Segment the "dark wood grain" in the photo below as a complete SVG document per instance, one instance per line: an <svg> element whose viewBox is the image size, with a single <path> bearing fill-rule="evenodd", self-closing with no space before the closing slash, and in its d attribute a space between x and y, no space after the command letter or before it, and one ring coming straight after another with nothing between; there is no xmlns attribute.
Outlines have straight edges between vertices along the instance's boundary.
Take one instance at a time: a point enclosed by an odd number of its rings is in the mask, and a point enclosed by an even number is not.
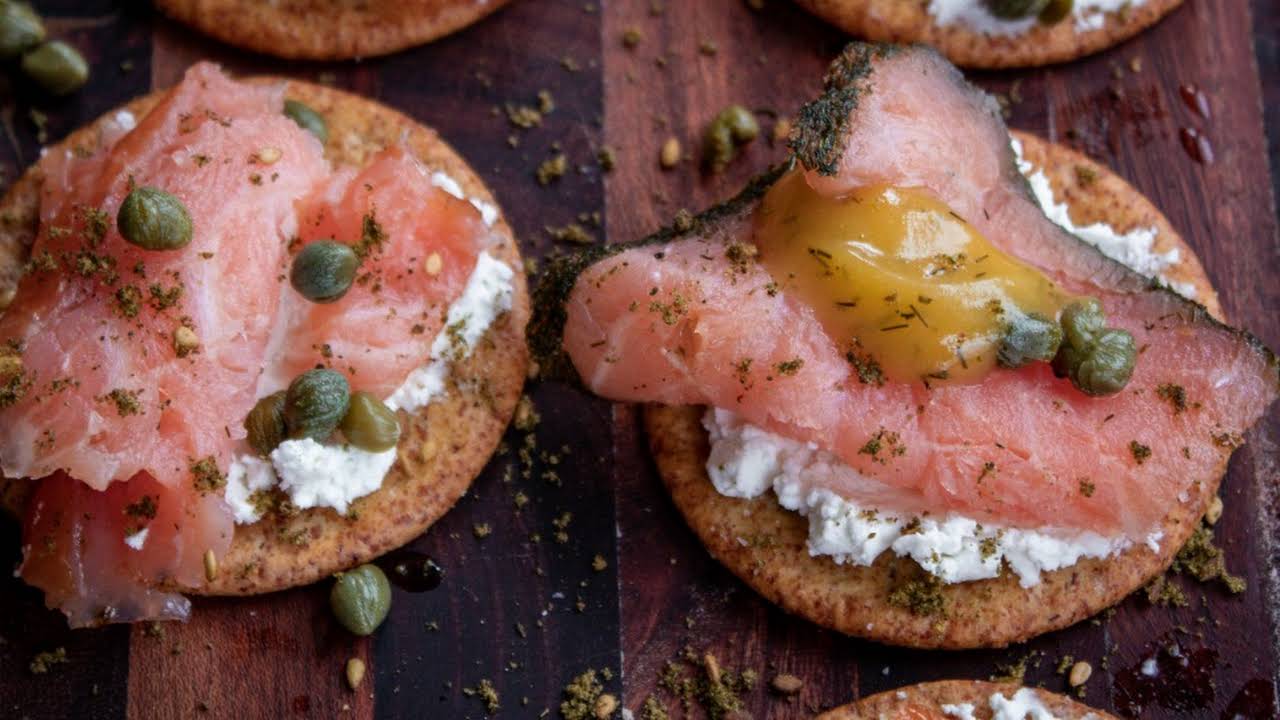
<svg viewBox="0 0 1280 720"><path fill-rule="evenodd" d="M1203 707L1144 707L1141 716L1218 718L1245 686L1274 692L1274 593L1265 576L1279 561L1280 503L1275 497L1280 419L1274 410L1233 460L1223 494L1228 503L1220 529L1231 567L1251 582L1242 597L1188 584L1193 605L1173 612L1132 597L1113 615L1004 651L932 653L894 649L846 638L785 614L763 601L707 556L674 509L654 473L632 408L608 405L558 383L529 387L541 415L532 464L519 457L527 433L512 429L501 452L455 509L411 546L433 556L446 571L442 587L419 595L396 590L392 615L373 639L358 640L337 629L325 609L326 583L249 600L197 601L194 619L157 637L140 627L73 632L17 579L0 580L0 717L63 718L485 717L484 703L464 691L487 678L500 693L499 717L556 717L563 686L583 670L608 668L614 676L605 686L635 712L651 693L681 715L657 682L665 664L687 649L714 653L725 667L797 674L807 682L797 700L780 700L761 687L744 698L754 718L796 718L870 693L925 679L989 676L999 665L1033 654L1027 681L1061 690L1054 662L1067 653L1095 664L1084 699L1105 709L1121 701L1114 678L1174 642L1210 658ZM288 63L236 51L157 17L144 3L107 0L38 1L54 31L83 47L96 68L91 86L67 100L50 102L20 83L0 88L6 137L0 144L0 172L10 181L38 155L28 102L47 114L49 141L131 97L173 83L194 60L210 58L241 74L273 73L327 82L380 99L438 129L476 168L497 195L531 258L558 251L544 227L565 225L586 212L588 230L616 242L641 237L682 209L696 209L723 198L785 151L766 137L750 145L724 175L708 176L696 170L699 131L718 109L734 101L765 112L787 116L817 91L823 69L846 39L783 0L768 0L758 13L739 1L697 2L517 0L490 19L440 42L368 63ZM1111 165L1154 200L1201 253L1233 319L1280 346L1280 252L1260 106L1280 118L1275 36L1280 18L1270 0L1254 0L1254 25L1245 0L1193 1L1150 32L1097 58L1049 70L977 76L982 85L1013 98L1011 123L1072 145ZM558 105L537 129L516 130L505 119L504 104L532 104L544 88ZM1177 130L1192 125L1209 134L1217 162L1198 166L1182 151ZM557 183L541 188L532 177L539 162L563 151L574 168ZM1211 99L1212 120L1193 117L1177 97L1183 83L1197 83ZM667 137L678 137L688 159L672 172L658 169L658 149ZM37 677L27 667L35 653L64 646L69 661ZM369 663L365 684L354 694L342 682L342 665L353 655ZM617 168L605 175L594 160L603 144L616 150ZM11 562L17 559L17 528L9 522L0 543ZM640 30L642 41L630 50L620 40L625 29ZM554 537L565 512L571 514L562 543ZM1261 67L1244 39L1256 36ZM479 522L493 530L482 540L472 531Z"/></svg>

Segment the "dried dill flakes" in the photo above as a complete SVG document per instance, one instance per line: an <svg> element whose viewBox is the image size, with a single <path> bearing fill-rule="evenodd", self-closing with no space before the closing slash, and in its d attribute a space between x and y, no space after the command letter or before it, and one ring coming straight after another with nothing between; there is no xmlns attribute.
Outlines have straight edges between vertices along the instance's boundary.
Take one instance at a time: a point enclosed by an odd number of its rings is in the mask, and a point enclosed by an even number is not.
<svg viewBox="0 0 1280 720"><path fill-rule="evenodd" d="M1085 497L1092 497L1096 490L1096 484L1086 479L1079 479L1079 493Z"/></svg>
<svg viewBox="0 0 1280 720"><path fill-rule="evenodd" d="M624 47L628 49L634 49L639 46L643 39L643 34L637 27L628 27L623 32L621 36L621 42Z"/></svg>
<svg viewBox="0 0 1280 720"><path fill-rule="evenodd" d="M156 517L158 510L158 506L156 496L144 495L139 499L126 505L122 512L127 516L136 519L147 520L152 520Z"/></svg>
<svg viewBox="0 0 1280 720"><path fill-rule="evenodd" d="M696 703L710 720L719 720L736 716L743 706L741 694L751 691L756 685L758 677L755 671L748 669L738 672L722 667L714 655L708 652L700 658L694 655L693 650L687 650L683 661L694 668L695 674L691 675L685 671L685 667L675 662L667 662L659 681L659 686L672 694L683 703L687 717ZM652 704L656 713L651 716L657 718L666 717L665 710L656 701Z"/></svg>
<svg viewBox="0 0 1280 720"><path fill-rule="evenodd" d="M805 361L801 358L794 358L794 359L778 363L775 368L780 375L787 376L794 376L803 366Z"/></svg>
<svg viewBox="0 0 1280 720"><path fill-rule="evenodd" d="M67 663L68 660L65 648L60 646L51 651L44 651L36 654L29 663L29 669L32 674L47 674L54 666Z"/></svg>
<svg viewBox="0 0 1280 720"><path fill-rule="evenodd" d="M947 614L943 584L940 578L931 574L927 574L921 578L902 581L891 587L888 596L889 605L906 609L913 615L922 617L935 616L945 618Z"/></svg>
<svg viewBox="0 0 1280 720"><path fill-rule="evenodd" d="M86 239L91 247L98 245L104 239L112 224L112 218L107 212L98 208L84 208L81 213Z"/></svg>
<svg viewBox="0 0 1280 720"><path fill-rule="evenodd" d="M1184 412L1189 406L1186 396L1185 389L1180 385L1170 383L1166 383L1158 386L1156 390L1157 397L1169 403L1175 415ZM1195 407L1194 403L1189 407Z"/></svg>
<svg viewBox="0 0 1280 720"><path fill-rule="evenodd" d="M754 244L748 243L733 242L725 249L725 256L734 271L745 275L751 269L759 253L758 249Z"/></svg>
<svg viewBox="0 0 1280 720"><path fill-rule="evenodd" d="M868 455L876 462L883 464L887 463L888 457L879 455L882 451L886 451L887 456L896 457L904 455L906 451L905 445L900 444L900 437L898 433L881 428L859 449L858 453Z"/></svg>
<svg viewBox="0 0 1280 720"><path fill-rule="evenodd" d="M488 523L475 523L472 528L474 536L478 539L484 539L488 537L492 534L492 526Z"/></svg>
<svg viewBox="0 0 1280 720"><path fill-rule="evenodd" d="M138 398L142 391L118 388L112 390L101 399L112 403L120 417L125 417L142 414L142 409Z"/></svg>
<svg viewBox="0 0 1280 720"><path fill-rule="evenodd" d="M484 704L485 710L487 715L494 715L500 708L500 698L498 693L489 679L485 678L480 680L478 684L474 687L463 688L462 693L468 697L473 697L477 698Z"/></svg>
<svg viewBox="0 0 1280 720"><path fill-rule="evenodd" d="M602 555L596 554L593 558L591 565L592 569L596 572L601 572L608 568L608 562Z"/></svg>
<svg viewBox="0 0 1280 720"><path fill-rule="evenodd" d="M130 285L119 288L115 293L116 307L121 316L131 319L137 317L140 311L143 299L142 292L135 286Z"/></svg>
<svg viewBox="0 0 1280 720"><path fill-rule="evenodd" d="M544 226L544 231L556 241L569 243L579 245L585 245L594 243L597 239L580 224L573 222L562 227Z"/></svg>
<svg viewBox="0 0 1280 720"><path fill-rule="evenodd" d="M373 252L380 252L387 238L382 226L377 222L375 212L371 211L362 218L362 232L360 241L354 249L357 256L362 262Z"/></svg>
<svg viewBox="0 0 1280 720"><path fill-rule="evenodd" d="M1131 440L1129 444L1129 449L1133 457L1136 464L1141 465L1152 456L1152 452L1150 447L1140 443L1136 440Z"/></svg>
<svg viewBox="0 0 1280 720"><path fill-rule="evenodd" d="M1086 188L1092 185L1098 178L1098 174L1093 168L1082 165L1075 165L1074 172L1077 184L1080 188Z"/></svg>
<svg viewBox="0 0 1280 720"><path fill-rule="evenodd" d="M869 354L860 354L855 350L851 350L846 353L845 359L853 368L860 382L876 386L882 386L885 382L885 377L882 368L876 359Z"/></svg>
<svg viewBox="0 0 1280 720"><path fill-rule="evenodd" d="M1032 651L1015 661L998 664L993 675L989 677L989 681L1003 683L1024 684L1028 666L1038 653Z"/></svg>
<svg viewBox="0 0 1280 720"><path fill-rule="evenodd" d="M554 98L550 91L544 89L538 91L536 96L538 103L538 112L545 116L554 111L556 107Z"/></svg>
<svg viewBox="0 0 1280 720"><path fill-rule="evenodd" d="M709 39L705 39L699 42L699 53L706 56L715 56L718 52L718 44L714 41Z"/></svg>
<svg viewBox="0 0 1280 720"><path fill-rule="evenodd" d="M676 212L673 221L673 228L679 233L686 233L693 229L695 225L695 217L686 209L682 208Z"/></svg>
<svg viewBox="0 0 1280 720"><path fill-rule="evenodd" d="M605 145L600 148L597 153L597 161L602 171L609 172L616 168L616 153L612 147Z"/></svg>
<svg viewBox="0 0 1280 720"><path fill-rule="evenodd" d="M190 469L195 489L200 492L210 492L219 490L225 485L226 479L224 475L220 470L213 456L209 456L191 463Z"/></svg>
<svg viewBox="0 0 1280 720"><path fill-rule="evenodd" d="M563 689L562 694L563 699L559 707L560 715L567 720L590 720L597 717L596 712L597 706L603 695L603 686L597 676L597 670L589 669L576 677Z"/></svg>
<svg viewBox="0 0 1280 720"><path fill-rule="evenodd" d="M540 416L531 398L527 395L522 395L519 400L516 407L513 419L513 423L516 428L523 432L529 432L535 429L540 421Z"/></svg>
<svg viewBox="0 0 1280 720"><path fill-rule="evenodd" d="M505 112L509 123L513 126L522 129L530 129L541 125L542 121L542 115L536 108L525 105L513 105L509 104L505 106Z"/></svg>
<svg viewBox="0 0 1280 720"><path fill-rule="evenodd" d="M659 313L664 324L669 325L675 325L679 320L687 311L688 301L679 293L675 293L672 297L671 302L665 303L655 300L650 302L649 311Z"/></svg>
<svg viewBox="0 0 1280 720"><path fill-rule="evenodd" d="M43 144L47 143L48 139L48 116L44 113L37 109L31 108L28 113L29 118L33 126L36 130L36 138L38 143Z"/></svg>
<svg viewBox="0 0 1280 720"><path fill-rule="evenodd" d="M1184 592L1171 578L1161 575L1152 580L1145 588L1145 594L1148 601L1153 605L1168 607L1188 607L1188 601Z"/></svg>
<svg viewBox="0 0 1280 720"><path fill-rule="evenodd" d="M981 484L986 478L992 475L996 472L997 468L996 464L990 461L986 461L976 481L977 484Z"/></svg>
<svg viewBox="0 0 1280 720"><path fill-rule="evenodd" d="M24 367L21 357L14 355L0 355L0 409L6 408L17 403L25 396L32 384Z"/></svg>
<svg viewBox="0 0 1280 720"><path fill-rule="evenodd" d="M176 284L172 287L167 289L158 284L151 284L148 289L149 297L149 305L156 311L161 312L173 307L179 303L184 293L184 287L180 284Z"/></svg>
<svg viewBox="0 0 1280 720"><path fill-rule="evenodd" d="M1202 523L1194 532L1176 556L1170 569L1175 572L1187 574L1201 582L1220 580L1231 594L1240 594L1248 586L1243 578L1230 574L1226 569L1223 551L1214 544L1212 528Z"/></svg>
<svg viewBox="0 0 1280 720"><path fill-rule="evenodd" d="M545 186L560 179L564 175L567 170L568 165L566 157L562 152L542 162L535 171L535 175L539 184Z"/></svg>
<svg viewBox="0 0 1280 720"><path fill-rule="evenodd" d="M639 715L640 720L670 720L670 716L666 709L654 696L649 695L641 707Z"/></svg>

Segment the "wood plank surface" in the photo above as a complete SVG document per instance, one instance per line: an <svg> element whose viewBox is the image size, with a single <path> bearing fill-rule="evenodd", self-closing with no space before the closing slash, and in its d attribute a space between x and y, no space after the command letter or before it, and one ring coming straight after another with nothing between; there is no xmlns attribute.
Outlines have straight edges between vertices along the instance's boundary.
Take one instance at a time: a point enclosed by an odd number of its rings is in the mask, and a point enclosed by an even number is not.
<svg viewBox="0 0 1280 720"><path fill-rule="evenodd" d="M445 570L441 588L417 594L397 590L387 624L371 639L356 640L335 626L326 609L327 583L247 600L197 601L189 624L71 632L34 590L11 578L0 585L0 718L482 718L491 714L473 690L488 680L501 698L493 717L557 717L562 688L586 669L607 670L605 688L636 714L651 695L676 716L696 718L658 684L666 664L687 652L713 653L725 668L796 674L806 685L795 699L779 698L762 685L744 695L745 711L755 718L798 718L870 693L926 679L990 676L1002 665L1028 658L1027 682L1063 689L1055 664L1066 653L1095 665L1085 701L1145 718L1273 717L1274 706L1240 700L1275 696L1274 597L1266 576L1278 564L1280 416L1274 409L1233 460L1224 491L1226 513L1218 528L1232 569L1250 581L1241 597L1188 584L1192 606L1171 611L1132 597L1110 615L1008 650L934 653L888 648L823 631L764 602L707 556L679 516L655 476L633 408L610 405L557 382L528 388L542 419L532 433L511 429L501 452L458 506L410 547L433 557ZM286 63L219 45L160 17L144 3L104 0L37 1L54 31L84 49L96 73L89 87L65 101L44 100L21 84L0 80L0 169L7 184L38 156L30 102L46 115L49 142L128 98L173 83L192 62L207 57L243 74L279 74L335 84L381 100L434 127L469 160L494 190L529 257L562 251L544 228L580 221L600 241L626 242L654 230L682 208L697 209L729 195L786 150L768 139L773 115L789 116L818 90L822 71L847 39L784 0L767 0L759 11L738 0L696 2L517 0L487 20L442 41L382 59L353 63ZM1232 319L1280 346L1280 251L1261 106L1264 94L1273 125L1280 109L1274 37L1280 10L1255 0L1256 25L1245 0L1193 0L1147 34L1096 58L1053 69L975 76L981 85L1012 99L1010 124L1067 143L1110 165L1152 198L1199 251ZM697 170L700 130L720 108L734 101L761 112L765 132L720 176ZM1125 677L1176 643L1204 672L1174 675L1186 691L1147 698L1124 691ZM503 106L534 103L544 89L557 105L538 128L511 127ZM1199 165L1184 152L1178 133L1186 126L1204 133L1216 161ZM546 188L533 180L538 163L563 151L571 171ZM1210 98L1210 119L1197 116L1179 99L1184 84L1195 84ZM369 672L358 693L345 688L341 667L350 656L364 659ZM673 171L659 169L658 149L669 136L680 141L686 159ZM62 647L68 660L37 676L28 667L38 653ZM4 520L0 548L16 563L18 528ZM606 174L595 159L603 145L613 149L617 168ZM631 48L621 38L630 29L641 35ZM472 531L481 522L492 530L483 540Z"/></svg>

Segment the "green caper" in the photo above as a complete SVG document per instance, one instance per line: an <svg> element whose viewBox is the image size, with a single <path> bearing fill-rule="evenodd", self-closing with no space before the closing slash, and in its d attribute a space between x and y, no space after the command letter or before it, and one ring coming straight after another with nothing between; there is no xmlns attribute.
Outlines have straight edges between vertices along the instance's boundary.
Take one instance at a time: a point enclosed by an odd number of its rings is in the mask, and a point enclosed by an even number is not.
<svg viewBox="0 0 1280 720"><path fill-rule="evenodd" d="M323 144L327 142L328 136L327 123L321 115L304 103L294 100L285 100L283 113L303 129L311 133Z"/></svg>
<svg viewBox="0 0 1280 720"><path fill-rule="evenodd" d="M329 239L312 242L301 249L293 261L290 276L291 283L296 290L307 299L317 303L328 303L337 301L345 295L354 281L359 265L359 258L350 246Z"/></svg>
<svg viewBox="0 0 1280 720"><path fill-rule="evenodd" d="M1105 329L1105 318L1100 302L1092 297L1070 303L1062 312L1060 319L1063 331L1063 339L1066 344L1082 350L1094 342L1099 334Z"/></svg>
<svg viewBox="0 0 1280 720"><path fill-rule="evenodd" d="M24 3L2 0L0 4L0 57L12 58L39 44L45 37L45 28L41 19L32 8Z"/></svg>
<svg viewBox="0 0 1280 720"><path fill-rule="evenodd" d="M1044 24L1054 24L1066 18L1072 12L1074 4L1073 0L1049 0L1038 16L1039 21Z"/></svg>
<svg viewBox="0 0 1280 720"><path fill-rule="evenodd" d="M126 241L148 250L158 251L179 249L187 245L192 239L192 222L187 210L177 197L161 189L146 186L134 188L124 199L117 214L117 228Z"/></svg>
<svg viewBox="0 0 1280 720"><path fill-rule="evenodd" d="M330 594L331 610L340 624L355 635L366 636L374 632L387 616L391 602L391 589L387 577L377 565L366 564L338 575Z"/></svg>
<svg viewBox="0 0 1280 720"><path fill-rule="evenodd" d="M1015 20L1029 17L1039 14L1051 0L984 0L984 4L991 13L997 17L1008 20Z"/></svg>
<svg viewBox="0 0 1280 720"><path fill-rule="evenodd" d="M371 452L383 452L396 446L400 436L400 427L395 413L373 395L362 391L352 394L349 408L341 423L341 430L348 441L358 448Z"/></svg>
<svg viewBox="0 0 1280 720"><path fill-rule="evenodd" d="M1036 312L1024 315L1019 315L1006 329L997 352L997 360L1002 367L1017 368L1034 361L1047 362L1053 360L1062 341L1062 328Z"/></svg>
<svg viewBox="0 0 1280 720"><path fill-rule="evenodd" d="M750 141L759 135L759 125L752 113L741 105L731 105L720 111L708 126L704 134L703 150L705 161L714 172L720 172L736 156L736 146Z"/></svg>
<svg viewBox="0 0 1280 720"><path fill-rule="evenodd" d="M21 70L49 93L55 95L65 95L82 87L88 81L89 69L84 57L75 49L61 41L51 41L39 45L23 54L21 61Z"/></svg>
<svg viewBox="0 0 1280 720"><path fill-rule="evenodd" d="M246 417L244 424L250 446L261 455L266 456L286 438L285 406L286 391L279 391L258 401Z"/></svg>
<svg viewBox="0 0 1280 720"><path fill-rule="evenodd" d="M1082 350L1063 345L1063 350L1054 361L1054 371L1060 375L1068 377L1076 388L1091 396L1101 396L1115 394L1124 388L1130 380L1136 361L1137 351L1135 342L1131 334L1122 329L1109 329L1102 332L1093 344Z"/></svg>
<svg viewBox="0 0 1280 720"><path fill-rule="evenodd" d="M338 426L349 409L350 393L348 381L341 373L327 369L314 369L297 376L286 391L284 415L289 437L296 439L306 437L319 441L328 438Z"/></svg>

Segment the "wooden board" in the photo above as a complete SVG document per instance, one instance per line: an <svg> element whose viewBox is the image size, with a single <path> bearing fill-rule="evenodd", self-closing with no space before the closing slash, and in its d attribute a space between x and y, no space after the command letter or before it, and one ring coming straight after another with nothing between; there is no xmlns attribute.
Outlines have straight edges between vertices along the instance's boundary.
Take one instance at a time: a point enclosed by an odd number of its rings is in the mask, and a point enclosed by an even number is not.
<svg viewBox="0 0 1280 720"><path fill-rule="evenodd" d="M34 591L9 578L0 585L0 717L63 718L486 717L484 703L464 691L488 678L502 698L496 717L556 717L563 686L585 669L610 669L606 687L635 712L651 693L680 717L678 705L657 684L664 665L686 649L714 653L725 667L794 673L807 683L796 701L781 700L762 687L743 696L753 718L796 718L870 693L929 678L982 677L1033 652L1027 681L1063 688L1054 666L1067 653L1096 667L1084 698L1101 709L1127 705L1122 677L1175 640L1205 668L1178 698L1147 701L1142 718L1220 717L1239 695L1274 695L1276 660L1267 569L1276 566L1280 505L1275 498L1280 412L1273 411L1231 463L1220 530L1232 569L1249 579L1249 592L1239 597L1191 586L1192 607L1171 611L1132 597L1112 615L1005 651L930 653L885 648L821 630L767 605L708 557L679 518L654 475L632 408L610 406L553 382L529 388L543 417L536 431L538 448L560 456L554 467L540 458L528 470L516 451L526 439L518 430L459 506L411 546L432 555L446 570L440 589L415 595L397 591L388 623L370 640L355 640L332 625L324 585L248 600L197 601L193 621L155 636L140 627L70 632ZM762 138L720 176L702 175L691 159L669 173L658 169L658 148L672 135L696 158L700 129L730 101L788 116L817 90L822 70L845 39L784 0L768 0L759 12L738 1L698 2L518 0L485 22L443 41L373 62L332 64L282 63L209 42L135 4L108 0L38 1L56 33L84 48L96 71L90 87L65 101L45 101L19 84L0 88L0 169L10 182L39 152L30 103L46 114L50 140L134 95L172 83L193 60L210 57L242 73L274 72L328 82L381 99L432 125L466 156L496 192L528 254L542 256L554 247L543 226L562 226L582 214L601 213L614 242L642 236L683 208L695 209L726 196L784 150ZM1154 199L1203 256L1231 318L1280 347L1280 252L1252 38L1256 34L1272 128L1280 111L1275 40L1280 18L1268 0L1255 0L1253 21L1246 1L1192 2L1150 32L1108 53L1067 67L976 77L983 86L1012 97L1011 124L1068 143L1109 164ZM516 130L505 120L504 104L532 104L545 88L558 106L538 129ZM1184 126L1208 135L1217 160L1205 166L1190 160L1178 138ZM574 169L545 189L532 179L538 163L563 151ZM370 674L357 694L344 687L341 665L355 655L367 661ZM1179 98L1182 84L1197 84L1210 100L1211 120L1196 116ZM29 673L33 655L64 646L69 661L40 676ZM16 562L18 528L4 523L0 551ZM603 143L615 148L617 168L605 175L594 160ZM565 512L573 514L563 544L553 537ZM628 28L643 36L633 49L621 42ZM483 541L472 535L477 522L494 529ZM518 491L531 500L517 511Z"/></svg>

